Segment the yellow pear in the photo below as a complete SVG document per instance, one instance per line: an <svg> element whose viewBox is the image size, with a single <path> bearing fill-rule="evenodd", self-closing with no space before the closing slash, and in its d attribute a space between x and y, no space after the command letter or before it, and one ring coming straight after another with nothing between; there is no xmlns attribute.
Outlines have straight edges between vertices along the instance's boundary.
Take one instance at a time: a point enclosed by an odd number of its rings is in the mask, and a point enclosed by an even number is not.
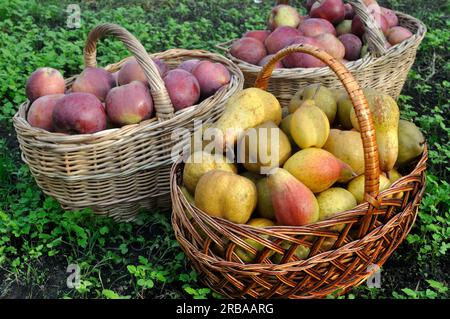
<svg viewBox="0 0 450 319"><path fill-rule="evenodd" d="M283 118L280 124L280 129L285 133L288 138L290 143L291 143L291 146L296 146L295 142L292 137L291 134L290 130L291 124L292 114L289 114Z"/></svg>
<svg viewBox="0 0 450 319"><path fill-rule="evenodd" d="M376 138L378 149L380 165L380 169L383 171L388 171L393 168L397 160L399 145L398 147L399 139L398 135L399 131L399 118L400 112L397 104L393 98L386 94L379 94L377 95L369 95L367 98L373 118L376 134ZM350 116L351 120L354 127L359 131L359 125L357 120L355 111L353 109Z"/></svg>
<svg viewBox="0 0 450 319"><path fill-rule="evenodd" d="M291 119L291 135L297 145L302 149L313 147L321 148L325 143L328 137L330 129L330 124L324 112L316 106L314 101L308 100L302 104L302 106L295 111Z"/></svg>
<svg viewBox="0 0 450 319"><path fill-rule="evenodd" d="M235 249L236 254L240 257L243 262L248 263L254 261L257 256L253 253L237 245ZM247 222L247 225L253 226L259 228L263 228L273 226L275 225L273 221L265 218L253 218ZM243 240L251 246L255 248L258 253L264 249L264 245L263 245L252 239L247 238ZM262 237L267 239L269 237L262 234L261 238ZM271 251L268 255L269 258L274 252Z"/></svg>
<svg viewBox="0 0 450 319"><path fill-rule="evenodd" d="M352 193L354 197L355 197L358 204L359 204L365 201L364 198L364 187L365 177L364 175L360 175L351 181L350 182L347 186L347 190ZM380 176L379 191L380 192L385 190L389 188L391 184L390 180L385 176L381 174Z"/></svg>
<svg viewBox="0 0 450 319"><path fill-rule="evenodd" d="M395 168L390 171L386 173L387 176L391 183L393 183L402 177L402 176Z"/></svg>
<svg viewBox="0 0 450 319"><path fill-rule="evenodd" d="M338 213L346 211L351 209L357 205L356 200L352 193L343 188L333 187L322 192L318 194L317 199L319 206L319 220L323 220L328 219L332 217ZM330 228L336 231L340 231L344 228L345 224L336 225Z"/></svg>
<svg viewBox="0 0 450 319"><path fill-rule="evenodd" d="M283 168L289 172L301 182L309 188L312 192L317 193L321 192L329 188L337 181L345 183L356 176L356 175L350 166L337 158L329 152L318 148L307 148L299 151L287 160Z"/></svg>
<svg viewBox="0 0 450 319"><path fill-rule="evenodd" d="M329 121L330 126L333 123L336 115L337 107L335 96L331 90L320 84L311 84L300 90L294 95L290 102L289 107L289 112L293 113L307 100L313 100L318 108L320 108L326 115Z"/></svg>
<svg viewBox="0 0 450 319"><path fill-rule="evenodd" d="M246 130L244 137L238 142L238 148L239 162L242 163L245 168L251 172L262 173L268 172L271 168L280 166L291 156L291 146L288 138L284 132L273 122L269 121L250 129Z"/></svg>
<svg viewBox="0 0 450 319"><path fill-rule="evenodd" d="M364 173L364 153L362 141L360 133L356 131L344 131L336 129L331 129L327 140L323 148L338 158L352 167L356 174L360 174Z"/></svg>
<svg viewBox="0 0 450 319"><path fill-rule="evenodd" d="M348 99L348 94L346 90L344 89L331 89L332 92L334 96L336 102L338 102L343 99Z"/></svg>
<svg viewBox="0 0 450 319"><path fill-rule="evenodd" d="M257 192L255 184L250 180L235 173L217 169L205 173L198 182L195 192L195 205L207 214L211 216L220 217L228 220L232 222L242 224L247 222L256 206L257 202Z"/></svg>
<svg viewBox="0 0 450 319"><path fill-rule="evenodd" d="M251 128L268 121L272 121L277 125L281 124L282 112L280 103L273 94L257 88L247 88L229 98L224 108L224 112L215 125L218 130L223 136L223 141L218 145L223 147L228 146L233 146L237 139L246 129Z"/></svg>
<svg viewBox="0 0 450 319"><path fill-rule="evenodd" d="M233 163L229 163L227 159L223 155L219 154L213 155L204 151L194 152L194 153L190 155L186 161L183 172L183 181L184 185L190 193L194 194L196 186L200 178L207 172L215 169L219 169L235 173L237 173L237 168Z"/></svg>
<svg viewBox="0 0 450 319"><path fill-rule="evenodd" d="M191 193L189 192L185 186L182 186L181 188L181 192L182 192L186 199L191 205L195 205L195 200Z"/></svg>
<svg viewBox="0 0 450 319"><path fill-rule="evenodd" d="M260 216L266 218L271 219L275 219L275 215L274 208L272 202L270 190L268 186L268 178L266 177L259 180L256 185L257 189L258 197L257 210Z"/></svg>
<svg viewBox="0 0 450 319"><path fill-rule="evenodd" d="M414 123L403 120L399 120L398 135L399 142L398 149L398 156L396 164L397 166L401 166L405 165L409 163L414 159L418 157L423 152L425 143L425 139L422 133L418 127Z"/></svg>

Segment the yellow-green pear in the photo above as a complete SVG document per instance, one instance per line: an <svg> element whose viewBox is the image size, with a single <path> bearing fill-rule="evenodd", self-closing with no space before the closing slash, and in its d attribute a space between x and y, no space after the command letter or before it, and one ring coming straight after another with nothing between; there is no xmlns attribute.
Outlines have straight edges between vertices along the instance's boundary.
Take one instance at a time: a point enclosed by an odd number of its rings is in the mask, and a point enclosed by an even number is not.
<svg viewBox="0 0 450 319"><path fill-rule="evenodd" d="M257 173L264 173L264 168L267 172L272 168L281 166L291 156L291 145L287 136L275 123L270 121L259 125L254 128L247 129L244 136L238 143L238 151L239 161L249 171Z"/></svg>
<svg viewBox="0 0 450 319"><path fill-rule="evenodd" d="M384 94L379 94L377 95L369 95L367 98L372 115L376 133L376 138L378 149L380 165L380 169L383 171L388 171L393 168L397 160L399 146L399 139L398 135L399 131L399 116L400 114L398 106L394 99L388 95ZM354 127L359 131L359 125L357 120L355 111L353 109L350 116L351 120Z"/></svg>
<svg viewBox="0 0 450 319"><path fill-rule="evenodd" d="M291 135L297 145L302 149L313 147L321 148L325 143L328 137L330 129L330 124L324 112L316 106L314 101L308 100L302 104L302 106L295 111L291 119Z"/></svg>
<svg viewBox="0 0 450 319"><path fill-rule="evenodd" d="M257 256L253 253L237 245L235 249L236 254L240 257L243 262L248 263L254 261ZM253 218L247 222L247 226L248 225L259 228L263 228L273 226L275 225L273 221L265 218ZM246 238L245 237L244 241L251 246L255 248L258 253L264 249L264 245L263 245L252 239ZM269 236L264 235L260 237L267 238ZM274 253L271 251L268 256L269 257Z"/></svg>
<svg viewBox="0 0 450 319"><path fill-rule="evenodd" d="M391 183L393 183L402 177L402 176L394 167L391 171L387 172L386 171L386 176L387 176Z"/></svg>
<svg viewBox="0 0 450 319"><path fill-rule="evenodd" d="M350 117L351 112L353 108L353 105L350 99L344 99L346 98L339 100L337 108L337 115L339 122L342 126L343 129L349 130L353 128L353 126Z"/></svg>
<svg viewBox="0 0 450 319"><path fill-rule="evenodd" d="M331 90L324 86L320 84L311 84L302 89L297 92L291 100L289 106L289 112L293 113L307 100L313 100L317 106L325 113L329 121L330 125L334 122L337 110L337 106L335 96Z"/></svg>
<svg viewBox="0 0 450 319"><path fill-rule="evenodd" d="M364 175L360 175L351 181L350 182L347 186L347 190L352 193L354 197L355 197L358 204L359 204L365 201L364 198L364 189L365 177ZM383 191L387 189L391 186L391 183L389 179L385 176L381 174L380 177L379 188L379 192Z"/></svg>
<svg viewBox="0 0 450 319"><path fill-rule="evenodd" d="M364 173L364 153L362 141L360 133L356 131L344 131L336 129L331 129L327 140L323 148L338 158L352 167L356 174L360 174Z"/></svg>
<svg viewBox="0 0 450 319"><path fill-rule="evenodd" d="M268 178L264 177L256 183L258 198L257 206L257 210L260 216L264 218L271 219L275 219L275 215L274 208L272 202L270 190L268 186Z"/></svg>
<svg viewBox="0 0 450 319"><path fill-rule="evenodd" d="M399 141L398 150L398 156L396 164L398 166L402 166L407 164L419 156L423 152L425 143L425 139L422 133L418 127L414 123L403 120L399 120L398 137Z"/></svg>
<svg viewBox="0 0 450 319"><path fill-rule="evenodd" d="M232 147L238 138L246 129L254 127L268 121L272 121L277 125L281 124L282 112L280 103L274 95L259 88L247 88L229 98L224 108L224 112L215 125L215 126L224 137L219 146L223 147L227 146Z"/></svg>
<svg viewBox="0 0 450 319"><path fill-rule="evenodd" d="M357 204L356 200L352 193L343 188L334 187L326 190L317 195L317 199L319 206L319 220L323 220L328 219L332 217L338 213L346 211L354 208ZM345 225L343 224L339 224L331 227L332 230L341 231Z"/></svg>

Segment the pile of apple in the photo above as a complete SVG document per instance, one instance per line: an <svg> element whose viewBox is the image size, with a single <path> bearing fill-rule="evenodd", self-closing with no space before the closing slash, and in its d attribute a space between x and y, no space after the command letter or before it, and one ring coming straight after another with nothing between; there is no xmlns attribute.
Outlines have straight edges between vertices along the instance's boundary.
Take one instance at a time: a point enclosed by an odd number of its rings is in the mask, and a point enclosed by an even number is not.
<svg viewBox="0 0 450 319"><path fill-rule="evenodd" d="M264 227L277 225L301 226L328 219L341 212L349 210L366 201L364 195L365 171L365 157L359 124L350 99L344 90L331 90L321 85L311 85L300 89L290 102L289 113L283 117L280 103L271 93L255 88L245 89L229 101L222 116L210 129L216 130L215 136L224 137L211 139L212 133L204 133L201 148L194 148L185 162L183 173L183 192L188 201L209 215L223 218L235 223ZM398 104L389 96L367 87L364 91L373 117L380 164L379 191L385 190L402 177L401 172L407 173L411 163L423 152L425 141L421 131L412 122L401 120ZM237 246L236 252L244 262L251 262L257 256ZM297 258L305 259L309 252L308 245L300 245L296 253ZM259 251L265 247L246 237L245 241ZM335 240L327 239L321 249L330 249ZM344 223L332 226L331 231L342 231ZM211 141L217 146L212 153L210 146ZM390 196L401 198L404 194L398 193ZM231 151L235 153L234 160L229 156ZM275 261L282 257L275 254Z"/></svg>
<svg viewBox="0 0 450 319"><path fill-rule="evenodd" d="M241 39L235 41L230 48L231 55L250 64L262 66L276 53L285 47L296 44L308 44L323 49L335 58L343 62L358 60L366 55L368 51L368 45L364 43L364 37L365 29L360 17L356 15L351 5L345 3L341 0L307 0L305 6L308 11L308 16L301 16L296 9L288 5L279 5L274 7L270 13L268 30L255 30L246 32ZM368 10L387 38L386 48L393 46L412 36L411 32L407 29L398 25L398 18L394 11L379 6L375 0L365 0ZM322 67L326 65L318 59L303 53L296 53L290 55L277 64L275 68L303 68Z"/></svg>
<svg viewBox="0 0 450 319"><path fill-rule="evenodd" d="M33 72L28 79L26 86L26 94L31 103L27 116L27 120L32 126L41 128L49 131L70 134L86 134L98 132L107 128L139 123L154 116L154 109L153 100L144 71L134 57L126 61L118 72L111 73L102 68L94 67L88 67L76 78L70 89L66 91L63 75L58 70L48 67L40 68ZM230 82L230 74L227 68L222 64L204 60L193 59L184 61L172 70L159 58L154 61L163 80L172 103L176 111L192 106L211 96L223 86Z"/></svg>

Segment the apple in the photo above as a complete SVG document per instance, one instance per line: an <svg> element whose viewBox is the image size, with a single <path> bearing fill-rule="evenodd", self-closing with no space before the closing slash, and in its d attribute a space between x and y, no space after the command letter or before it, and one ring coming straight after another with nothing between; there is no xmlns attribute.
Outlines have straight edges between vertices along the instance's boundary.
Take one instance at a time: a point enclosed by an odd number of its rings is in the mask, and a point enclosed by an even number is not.
<svg viewBox="0 0 450 319"><path fill-rule="evenodd" d="M223 64L219 63L214 63L210 61L204 60L199 63L193 70L192 73L197 79L200 86L201 97L205 98L211 96L222 87L226 85L230 82L231 78L230 72L228 70Z"/></svg>
<svg viewBox="0 0 450 319"><path fill-rule="evenodd" d="M33 102L30 107L27 114L27 120L31 126L40 128L44 129L48 131L53 131L52 116L54 108L56 104L65 94L52 94L39 97Z"/></svg>
<svg viewBox="0 0 450 319"><path fill-rule="evenodd" d="M338 38L331 34L327 33L324 33L314 38L316 39L316 40L325 51L338 60L342 60L344 58L345 54L345 48L344 46Z"/></svg>
<svg viewBox="0 0 450 319"><path fill-rule="evenodd" d="M48 67L42 67L34 71L29 77L26 83L26 94L31 103L32 102L42 96L54 94L63 94L65 91L65 84L64 79L62 75L58 70Z"/></svg>
<svg viewBox="0 0 450 319"><path fill-rule="evenodd" d="M336 35L336 31L333 25L328 21L324 19L318 18L310 18L306 20L305 20L298 28L302 35L309 37L314 37L319 35L323 33L330 33L334 35Z"/></svg>
<svg viewBox="0 0 450 319"><path fill-rule="evenodd" d="M198 81L196 77L189 72L185 70L180 69L176 69L168 72L164 78L164 82L166 87L172 103L176 111L193 105L197 103L200 97L200 86Z"/></svg>
<svg viewBox="0 0 450 319"><path fill-rule="evenodd" d="M115 81L114 76L103 68L87 67L83 71L80 75L78 75L72 86L72 92L81 92L94 94L98 98L102 101L104 101L109 90L115 86Z"/></svg>
<svg viewBox="0 0 450 319"><path fill-rule="evenodd" d="M324 67L325 63L309 54L305 53L297 52L296 53L292 53L287 56L283 59L283 65L289 68L303 68ZM323 49L320 43L314 38L303 36L298 36L293 39L293 41L287 45L302 44L306 44L321 48Z"/></svg>
<svg viewBox="0 0 450 319"><path fill-rule="evenodd" d="M245 37L249 37L254 38L264 43L265 40L271 32L270 30L250 30L252 31L248 31L242 36Z"/></svg>
<svg viewBox="0 0 450 319"><path fill-rule="evenodd" d="M265 45L269 54L274 54L285 47L297 36L301 36L301 32L298 29L287 26L282 26L277 28L269 35L265 41Z"/></svg>
<svg viewBox="0 0 450 319"><path fill-rule="evenodd" d="M112 89L107 96L105 109L109 119L112 123L121 126L131 124L136 124L151 117L153 112L153 101L148 86L140 81L133 81L129 83Z"/></svg>
<svg viewBox="0 0 450 319"><path fill-rule="evenodd" d="M345 48L345 54L344 58L349 61L353 61L359 59L361 52L362 46L362 42L359 37L353 34L349 33L348 34L344 34L338 37L338 38L344 46Z"/></svg>
<svg viewBox="0 0 450 319"><path fill-rule="evenodd" d="M263 66L273 58L274 54L270 55L268 55L261 60L258 64L259 66ZM274 69L277 69L284 68L284 67L281 61L280 60L276 62Z"/></svg>
<svg viewBox="0 0 450 319"><path fill-rule="evenodd" d="M182 69L187 71L191 73L192 71L197 65L200 61L199 59L190 59L182 62L178 67L178 69Z"/></svg>
<svg viewBox="0 0 450 319"><path fill-rule="evenodd" d="M342 0L318 0L313 3L311 8L310 15L313 18L322 18L327 20L334 24L337 24L342 21L345 17L345 8L344 4Z"/></svg>
<svg viewBox="0 0 450 319"><path fill-rule="evenodd" d="M137 61L135 57L131 57L124 63L119 71L118 78L118 84L121 85L127 84L133 81L140 81L146 84L149 82L143 70ZM156 66L162 78L168 71L168 66L160 59L152 59Z"/></svg>
<svg viewBox="0 0 450 319"><path fill-rule="evenodd" d="M387 38L388 42L392 45L395 45L400 43L409 38L413 35L412 32L405 28L400 26L395 26L389 30Z"/></svg>
<svg viewBox="0 0 450 319"><path fill-rule="evenodd" d="M388 23L389 28L391 28L398 25L398 18L394 11L387 8L381 7L381 12L383 16L384 16Z"/></svg>
<svg viewBox="0 0 450 319"><path fill-rule="evenodd" d="M254 65L257 65L260 60L267 55L266 48L262 42L254 38L248 37L244 37L233 42L233 43L230 49L230 54L239 59Z"/></svg>
<svg viewBox="0 0 450 319"><path fill-rule="evenodd" d="M75 92L66 95L58 100L54 108L52 115L52 119L53 127L56 132L72 134L71 133L89 134L104 130L107 126L107 120L104 107L99 99L94 95L90 93L79 92Z"/></svg>

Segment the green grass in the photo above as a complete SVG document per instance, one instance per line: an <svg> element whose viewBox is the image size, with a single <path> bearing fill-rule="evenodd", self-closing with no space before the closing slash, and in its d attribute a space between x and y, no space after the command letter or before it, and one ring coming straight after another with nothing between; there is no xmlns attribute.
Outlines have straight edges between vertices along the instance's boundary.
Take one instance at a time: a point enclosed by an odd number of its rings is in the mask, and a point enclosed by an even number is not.
<svg viewBox="0 0 450 319"><path fill-rule="evenodd" d="M155 212L144 212L135 223L116 223L107 218L93 217L89 211L66 212L51 198L44 195L35 184L28 169L21 161L12 127L11 118L24 98L24 85L27 77L36 67L49 66L62 70L65 76L77 74L82 70L82 49L86 35L92 27L102 22L114 22L124 26L140 39L149 52L156 52L173 47L213 49L215 44L238 36L247 30L263 27L271 2L256 4L252 1L171 1L91 1L81 4L82 20L81 29L66 29L66 1L7 0L0 3L0 113L0 297L88 298L171 298L178 297L201 298L219 297L198 283L197 275L189 266L173 235L169 215ZM426 22L429 31L418 53L416 62L410 74L399 102L403 118L412 119L425 132L430 148L427 190L415 225L406 241L383 267L381 289L359 287L343 298L448 298L450 232L449 175L450 135L449 114L450 64L449 60L450 26L448 20L449 8L446 1L381 1ZM99 66L114 62L128 55L124 46L118 41L107 39L100 42L98 53ZM73 263L81 267L81 282L77 290L66 287L67 266Z"/></svg>

